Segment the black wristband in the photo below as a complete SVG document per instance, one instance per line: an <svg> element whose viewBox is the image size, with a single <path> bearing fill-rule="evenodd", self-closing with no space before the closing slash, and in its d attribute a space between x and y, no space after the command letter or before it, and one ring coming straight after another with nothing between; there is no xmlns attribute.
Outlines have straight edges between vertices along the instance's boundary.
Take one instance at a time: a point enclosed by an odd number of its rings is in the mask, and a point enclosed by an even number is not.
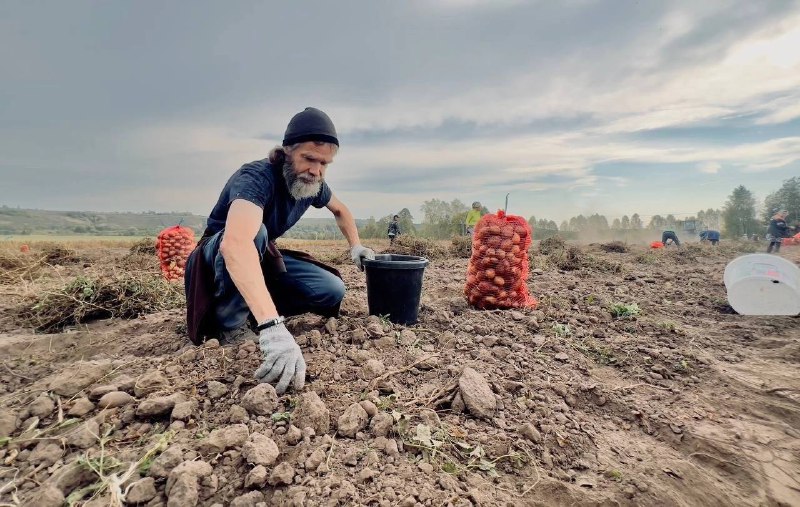
<svg viewBox="0 0 800 507"><path fill-rule="evenodd" d="M278 317L268 320L260 324L256 327L256 331L259 332L282 323L286 320L283 316L278 316Z"/></svg>

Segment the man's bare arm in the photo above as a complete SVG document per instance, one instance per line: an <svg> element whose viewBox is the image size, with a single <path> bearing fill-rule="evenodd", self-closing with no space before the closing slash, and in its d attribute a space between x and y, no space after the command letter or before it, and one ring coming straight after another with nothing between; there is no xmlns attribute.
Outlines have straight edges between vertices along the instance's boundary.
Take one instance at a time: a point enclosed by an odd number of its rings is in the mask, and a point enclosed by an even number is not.
<svg viewBox="0 0 800 507"><path fill-rule="evenodd" d="M333 214L336 220L337 225L347 240L351 248L356 245L360 244L357 227L352 214L348 208L335 196L331 196L329 203L326 206Z"/></svg>
<svg viewBox="0 0 800 507"><path fill-rule="evenodd" d="M268 291L260 265L258 252L255 246L254 240L261 226L263 213L262 209L253 203L242 199L237 199L231 203L228 214L224 233L220 248L228 272L258 323L278 316L277 310Z"/></svg>

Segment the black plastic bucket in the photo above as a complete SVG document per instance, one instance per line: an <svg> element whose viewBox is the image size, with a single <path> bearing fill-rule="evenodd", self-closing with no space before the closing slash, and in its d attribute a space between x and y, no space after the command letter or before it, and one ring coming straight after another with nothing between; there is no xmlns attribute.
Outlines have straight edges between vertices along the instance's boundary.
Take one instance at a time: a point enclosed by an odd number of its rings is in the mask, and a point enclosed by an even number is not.
<svg viewBox="0 0 800 507"><path fill-rule="evenodd" d="M422 257L392 254L376 255L375 260L363 260L366 276L369 315L386 316L391 322L399 324L413 324L417 322L424 269L430 261Z"/></svg>

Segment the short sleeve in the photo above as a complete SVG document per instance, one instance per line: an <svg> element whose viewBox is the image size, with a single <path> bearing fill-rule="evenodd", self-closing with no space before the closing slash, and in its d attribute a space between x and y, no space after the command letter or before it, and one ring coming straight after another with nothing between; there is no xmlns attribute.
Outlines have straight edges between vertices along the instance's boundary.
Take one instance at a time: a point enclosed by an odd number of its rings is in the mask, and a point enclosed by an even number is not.
<svg viewBox="0 0 800 507"><path fill-rule="evenodd" d="M312 202L312 206L316 208L322 208L326 206L329 202L332 196L332 192L331 190L325 181L323 181L319 192Z"/></svg>
<svg viewBox="0 0 800 507"><path fill-rule="evenodd" d="M270 190L271 182L263 178L259 178L258 175L248 171L243 171L234 177L236 178L230 184L228 196L228 207L235 199L243 199L253 203L263 209L266 207L268 200L268 193Z"/></svg>

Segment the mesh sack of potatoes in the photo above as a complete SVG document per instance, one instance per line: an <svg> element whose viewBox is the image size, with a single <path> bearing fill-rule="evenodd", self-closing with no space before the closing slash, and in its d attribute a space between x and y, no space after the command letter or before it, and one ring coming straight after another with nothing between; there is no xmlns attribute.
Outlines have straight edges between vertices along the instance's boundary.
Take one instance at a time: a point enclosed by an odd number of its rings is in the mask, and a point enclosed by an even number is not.
<svg viewBox="0 0 800 507"><path fill-rule="evenodd" d="M196 244L193 230L187 227L176 225L165 229L160 232L156 241L156 252L159 258L161 271L167 280L182 280L184 277L186 262L189 255L193 250Z"/></svg>
<svg viewBox="0 0 800 507"><path fill-rule="evenodd" d="M528 253L532 240L532 231L528 223L521 216L507 215L501 210L494 214L488 214L481 218L474 230L472 244L472 254L468 265L465 295L470 305L480 309L526 308L534 308L538 301L530 294L526 283L529 271Z"/></svg>

